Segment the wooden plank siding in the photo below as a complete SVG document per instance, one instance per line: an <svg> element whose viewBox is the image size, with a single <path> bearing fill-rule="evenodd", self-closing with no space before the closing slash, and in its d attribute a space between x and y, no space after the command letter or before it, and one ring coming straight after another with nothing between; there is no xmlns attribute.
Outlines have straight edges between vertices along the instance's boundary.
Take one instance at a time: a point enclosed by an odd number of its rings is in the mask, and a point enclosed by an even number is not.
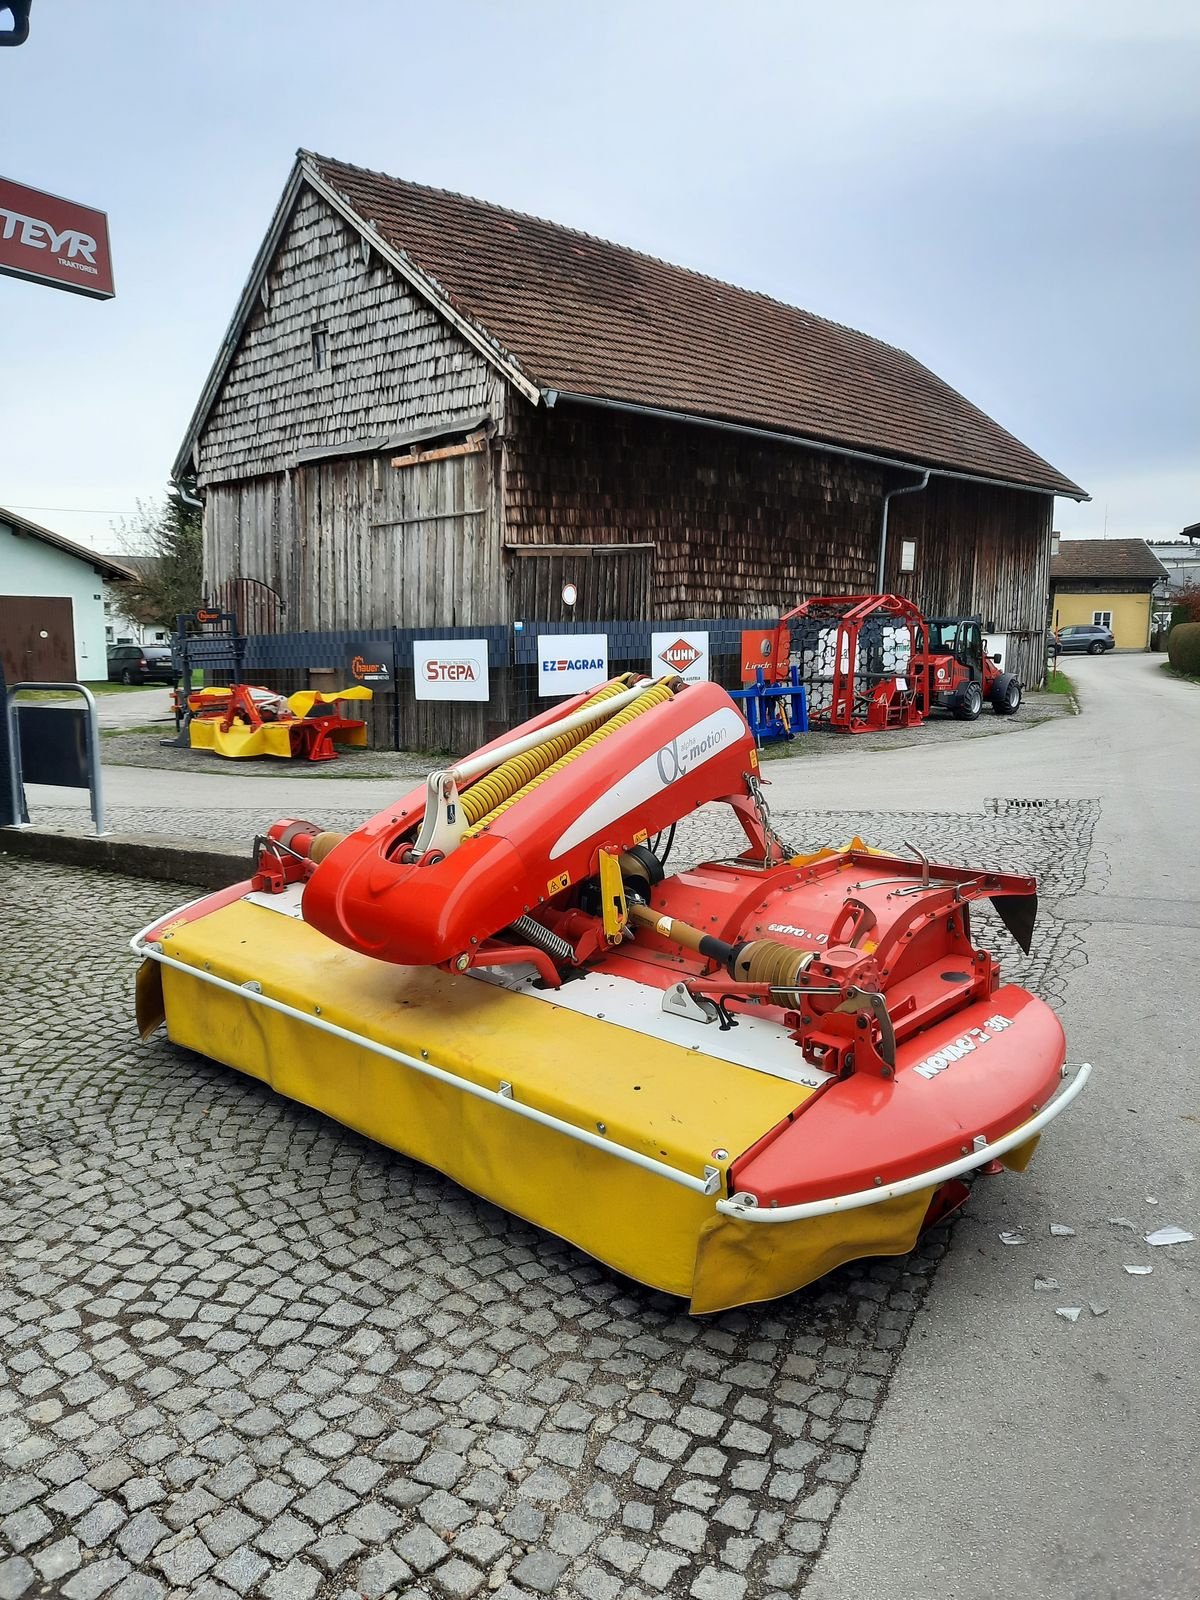
<svg viewBox="0 0 1200 1600"><path fill-rule="evenodd" d="M933 477L926 490L894 499L890 511L886 588L912 598L927 615L979 614L986 632L1008 634L1010 643L1007 665L1029 686L1041 685L1045 667L1052 496ZM916 571L910 575L898 572L903 539L916 540Z"/></svg>
<svg viewBox="0 0 1200 1600"><path fill-rule="evenodd" d="M424 463L398 473L382 455L348 457L310 464L271 476L210 485L206 494L205 531L206 571L210 584L235 576L260 578L283 595L288 629L467 626L501 620L505 604L500 569L491 452Z"/></svg>
<svg viewBox="0 0 1200 1600"><path fill-rule="evenodd" d="M544 621L612 621L641 619L650 616L656 555L653 545L544 547L528 545L507 550L509 607L513 620L534 619ZM574 607L567 607L562 600L563 587L568 581L575 585L579 594Z"/></svg>

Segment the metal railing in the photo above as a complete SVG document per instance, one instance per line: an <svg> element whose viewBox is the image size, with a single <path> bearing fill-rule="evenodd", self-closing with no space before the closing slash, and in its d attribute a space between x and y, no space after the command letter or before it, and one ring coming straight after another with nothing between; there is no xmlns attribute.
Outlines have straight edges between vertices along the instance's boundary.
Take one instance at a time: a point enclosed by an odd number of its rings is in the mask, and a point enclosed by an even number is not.
<svg viewBox="0 0 1200 1600"><path fill-rule="evenodd" d="M9 736L11 801L14 820L9 827L29 827L23 789L26 781L57 786L88 788L91 816L97 836L105 833L97 704L91 691L81 682L22 681L6 688L4 712ZM82 750L74 739L53 744L37 744L33 736L23 740L21 722L25 718L28 730L46 735L52 730L78 732L79 709L34 704L16 705L15 696L23 690L78 692L84 698L83 721L84 744ZM53 719L65 716L69 719L57 725Z"/></svg>

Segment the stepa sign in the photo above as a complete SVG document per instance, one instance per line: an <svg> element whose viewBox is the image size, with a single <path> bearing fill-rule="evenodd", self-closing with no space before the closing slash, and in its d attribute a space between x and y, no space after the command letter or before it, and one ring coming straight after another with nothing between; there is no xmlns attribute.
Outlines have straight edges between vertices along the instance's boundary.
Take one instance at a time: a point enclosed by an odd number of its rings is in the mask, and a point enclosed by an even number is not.
<svg viewBox="0 0 1200 1600"><path fill-rule="evenodd" d="M413 641L414 697L420 700L487 702L490 698L487 639L450 639Z"/></svg>
<svg viewBox="0 0 1200 1600"><path fill-rule="evenodd" d="M0 273L106 300L115 294L105 213L0 177Z"/></svg>

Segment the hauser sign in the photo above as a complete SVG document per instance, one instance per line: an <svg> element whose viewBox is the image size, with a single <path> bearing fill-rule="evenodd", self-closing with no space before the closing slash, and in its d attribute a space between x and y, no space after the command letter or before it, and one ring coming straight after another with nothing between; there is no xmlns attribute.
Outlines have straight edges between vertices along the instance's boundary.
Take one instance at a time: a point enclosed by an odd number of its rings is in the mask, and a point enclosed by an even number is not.
<svg viewBox="0 0 1200 1600"><path fill-rule="evenodd" d="M709 677L709 648L707 632L700 632L672 630L652 633L650 675L657 678L669 672L676 673L685 683L706 682Z"/></svg>
<svg viewBox="0 0 1200 1600"><path fill-rule="evenodd" d="M414 640L413 649L415 698L421 700L487 702L490 696L487 641L478 639Z"/></svg>
<svg viewBox="0 0 1200 1600"><path fill-rule="evenodd" d="M346 663L348 673L354 684L379 687L391 687L392 675L390 660L390 642L368 640L354 645L350 648Z"/></svg>
<svg viewBox="0 0 1200 1600"><path fill-rule="evenodd" d="M0 178L0 272L100 299L113 298L114 291L106 215L100 211Z"/></svg>
<svg viewBox="0 0 1200 1600"><path fill-rule="evenodd" d="M607 635L539 635L537 640L538 654L538 694L542 697L563 697L596 687L608 678L608 644Z"/></svg>

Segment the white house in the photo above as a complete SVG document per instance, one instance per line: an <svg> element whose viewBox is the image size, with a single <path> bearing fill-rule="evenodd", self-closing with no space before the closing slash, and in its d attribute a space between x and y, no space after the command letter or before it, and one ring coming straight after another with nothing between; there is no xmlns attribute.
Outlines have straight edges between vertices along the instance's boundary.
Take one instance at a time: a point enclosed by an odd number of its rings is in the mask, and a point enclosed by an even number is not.
<svg viewBox="0 0 1200 1600"><path fill-rule="evenodd" d="M0 506L0 653L7 682L106 679L107 667L104 582L130 581L134 572Z"/></svg>
<svg viewBox="0 0 1200 1600"><path fill-rule="evenodd" d="M171 627L129 599L126 583L109 579L103 585L107 645L168 643L171 637ZM97 559L134 571L135 575L144 579L150 576L158 569L159 557L139 554L119 553L101 553Z"/></svg>

